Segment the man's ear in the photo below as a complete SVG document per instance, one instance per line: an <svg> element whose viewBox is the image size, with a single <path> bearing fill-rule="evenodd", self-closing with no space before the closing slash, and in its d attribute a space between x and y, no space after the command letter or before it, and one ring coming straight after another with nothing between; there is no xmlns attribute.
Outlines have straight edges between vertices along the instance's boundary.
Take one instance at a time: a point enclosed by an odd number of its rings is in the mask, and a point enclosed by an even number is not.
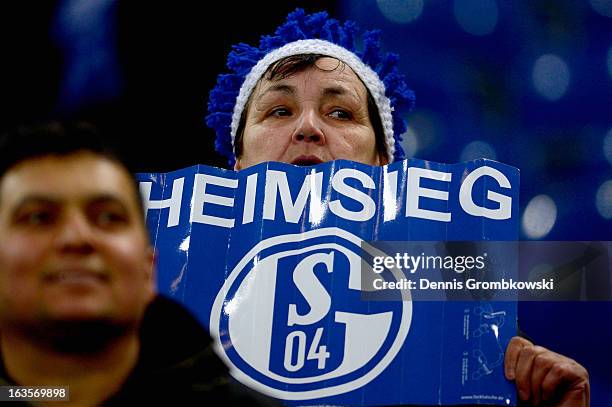
<svg viewBox="0 0 612 407"><path fill-rule="evenodd" d="M147 261L147 277L146 275L148 287L150 291L151 298L153 298L157 292L157 287L156 264L156 260L157 258L155 250L151 245L147 249L147 255L146 253Z"/></svg>

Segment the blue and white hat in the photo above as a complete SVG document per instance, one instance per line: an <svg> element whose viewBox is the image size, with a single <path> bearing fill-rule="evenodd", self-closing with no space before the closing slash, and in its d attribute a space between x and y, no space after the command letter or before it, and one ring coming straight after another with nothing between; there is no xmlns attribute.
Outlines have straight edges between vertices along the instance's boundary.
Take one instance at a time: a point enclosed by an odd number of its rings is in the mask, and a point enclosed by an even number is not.
<svg viewBox="0 0 612 407"><path fill-rule="evenodd" d="M301 9L297 9L288 15L285 23L278 27L273 35L262 36L258 48L242 43L233 46L228 58L227 67L232 72L219 75L215 86L209 96L206 124L216 131L215 149L221 154L227 157L230 166L234 165L236 159L234 142L242 113L255 86L272 64L286 57L301 54L320 54L336 58L349 66L363 82L373 98L378 110L384 132L387 155L389 162L404 159L404 152L401 146L402 136L406 130L406 124L399 114L408 111L414 106L414 92L407 87L404 76L397 68L398 55L390 53L381 57L379 41L380 31L376 30L361 32L354 21L347 21L342 24L337 20L330 18L325 11L308 15ZM356 49L356 41L362 44L361 52Z"/></svg>

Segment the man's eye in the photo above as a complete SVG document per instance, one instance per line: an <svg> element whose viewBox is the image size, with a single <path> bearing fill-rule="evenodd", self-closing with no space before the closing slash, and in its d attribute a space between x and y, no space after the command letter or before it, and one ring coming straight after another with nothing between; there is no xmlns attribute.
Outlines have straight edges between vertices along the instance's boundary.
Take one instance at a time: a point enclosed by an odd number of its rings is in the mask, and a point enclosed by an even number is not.
<svg viewBox="0 0 612 407"><path fill-rule="evenodd" d="M289 109L285 108L274 108L269 114L270 116L283 117L290 116L291 113Z"/></svg>
<svg viewBox="0 0 612 407"><path fill-rule="evenodd" d="M19 216L18 223L25 224L33 226L43 226L52 224L55 220L56 217L54 212L50 211L39 210L37 211L33 211L27 212Z"/></svg>
<svg viewBox="0 0 612 407"><path fill-rule="evenodd" d="M97 225L102 227L115 226L129 223L128 217L124 214L111 211L100 211L94 215L94 220Z"/></svg>
<svg viewBox="0 0 612 407"><path fill-rule="evenodd" d="M329 113L331 117L342 120L350 120L352 116L351 115L348 111L341 109L336 109Z"/></svg>

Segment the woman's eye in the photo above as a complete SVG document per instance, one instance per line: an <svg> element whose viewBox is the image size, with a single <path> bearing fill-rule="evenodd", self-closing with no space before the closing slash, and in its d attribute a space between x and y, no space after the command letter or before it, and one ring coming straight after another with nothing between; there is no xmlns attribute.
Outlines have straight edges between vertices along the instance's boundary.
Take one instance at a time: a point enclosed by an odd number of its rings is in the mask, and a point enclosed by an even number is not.
<svg viewBox="0 0 612 407"><path fill-rule="evenodd" d="M347 120L351 119L351 114L348 112L342 109L335 109L337 110L333 110L329 115L334 118L343 120Z"/></svg>
<svg viewBox="0 0 612 407"><path fill-rule="evenodd" d="M270 112L270 116L283 117L289 116L292 113L286 108L275 108Z"/></svg>

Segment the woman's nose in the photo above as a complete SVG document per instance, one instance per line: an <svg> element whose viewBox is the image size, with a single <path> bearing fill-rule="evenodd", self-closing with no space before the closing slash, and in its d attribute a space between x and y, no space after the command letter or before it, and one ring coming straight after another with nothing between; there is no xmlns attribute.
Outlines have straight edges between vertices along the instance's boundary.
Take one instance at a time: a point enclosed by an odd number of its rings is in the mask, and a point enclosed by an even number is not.
<svg viewBox="0 0 612 407"><path fill-rule="evenodd" d="M293 134L293 140L296 142L311 142L319 144L324 144L326 140L322 127L321 119L318 117L318 113L313 110L304 110L298 119L296 127Z"/></svg>

